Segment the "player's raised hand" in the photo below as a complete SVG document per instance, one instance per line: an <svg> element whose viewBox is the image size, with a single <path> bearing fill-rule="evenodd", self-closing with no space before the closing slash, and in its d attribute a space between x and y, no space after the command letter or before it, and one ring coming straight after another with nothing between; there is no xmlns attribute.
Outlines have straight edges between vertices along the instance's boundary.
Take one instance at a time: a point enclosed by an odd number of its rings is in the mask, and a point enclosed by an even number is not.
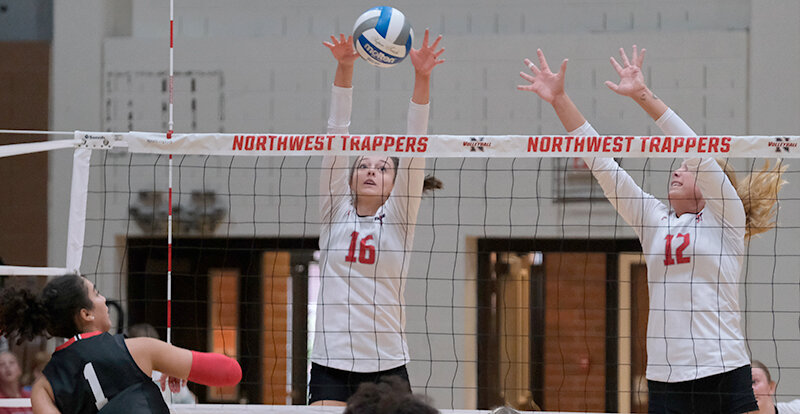
<svg viewBox="0 0 800 414"><path fill-rule="evenodd" d="M647 90L642 71L642 66L646 50L647 49L643 49L639 52L636 45L632 46L632 59L629 60L624 48L620 48L621 65L614 57L610 57L610 62L620 77L620 82L616 84L610 81L605 82L606 86L617 94L634 98Z"/></svg>
<svg viewBox="0 0 800 414"><path fill-rule="evenodd" d="M529 58L524 59L524 64L531 70L532 75L525 72L520 72L520 76L524 79L530 84L516 86L518 90L529 91L536 93L542 99L549 103L553 104L556 98L564 94L565 74L568 60L564 58L558 73L552 72L541 49L537 49L537 54L539 62L538 68Z"/></svg>
<svg viewBox="0 0 800 414"><path fill-rule="evenodd" d="M443 48L436 50L442 38L441 34L435 39L433 43L429 45L429 29L426 28L424 35L422 46L418 49L411 48L409 53L411 61L415 69L416 75L429 76L434 68L445 61L444 59L439 59L445 49Z"/></svg>
<svg viewBox="0 0 800 414"><path fill-rule="evenodd" d="M354 49L352 35L345 38L344 34L340 34L338 39L331 34L331 42L323 42L324 45L329 48L332 54L339 64L348 65L353 65L359 55Z"/></svg>

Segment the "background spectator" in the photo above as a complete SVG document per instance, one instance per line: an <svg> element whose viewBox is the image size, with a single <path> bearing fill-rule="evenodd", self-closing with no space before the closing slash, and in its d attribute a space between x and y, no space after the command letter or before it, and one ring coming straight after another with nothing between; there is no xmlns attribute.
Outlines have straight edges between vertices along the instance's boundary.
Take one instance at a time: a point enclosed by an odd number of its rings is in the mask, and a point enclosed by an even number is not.
<svg viewBox="0 0 800 414"><path fill-rule="evenodd" d="M7 351L0 353L0 398L30 398L30 392L23 389L20 382L22 372L19 361L13 353ZM32 408L19 407L0 407L0 414L33 414Z"/></svg>

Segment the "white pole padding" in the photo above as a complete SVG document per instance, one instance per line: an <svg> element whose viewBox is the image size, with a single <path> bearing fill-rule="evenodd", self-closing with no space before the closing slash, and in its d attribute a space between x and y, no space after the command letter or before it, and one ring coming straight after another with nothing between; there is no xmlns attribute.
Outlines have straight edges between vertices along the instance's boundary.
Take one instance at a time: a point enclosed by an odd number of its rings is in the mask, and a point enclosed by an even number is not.
<svg viewBox="0 0 800 414"><path fill-rule="evenodd" d="M90 165L92 150L84 148L75 149L73 164L71 190L68 225L66 260L66 267L72 273L78 273L81 265L85 234L88 187L90 169Z"/></svg>

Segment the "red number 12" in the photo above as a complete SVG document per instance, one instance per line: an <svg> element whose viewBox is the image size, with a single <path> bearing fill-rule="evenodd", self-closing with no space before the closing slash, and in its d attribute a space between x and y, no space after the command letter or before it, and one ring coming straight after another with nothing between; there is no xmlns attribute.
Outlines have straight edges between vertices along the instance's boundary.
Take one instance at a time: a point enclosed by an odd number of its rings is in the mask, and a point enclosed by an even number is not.
<svg viewBox="0 0 800 414"><path fill-rule="evenodd" d="M360 242L359 253L358 257L355 256L356 245L358 240L359 233L354 231L351 235L351 240L348 253L345 259L346 262L356 262L357 258L359 263L366 264L375 264L376 249L374 245L367 245L369 241L373 240L373 236L369 235L363 238Z"/></svg>
<svg viewBox="0 0 800 414"><path fill-rule="evenodd" d="M683 256L683 251L690 245L690 234L682 234L680 232L677 236L669 235L665 237L666 242L665 245L665 256L664 265L667 266L672 265L676 263L681 264L690 262L690 257ZM676 248L675 254L675 258L672 257L672 241L673 237L682 238L683 242Z"/></svg>

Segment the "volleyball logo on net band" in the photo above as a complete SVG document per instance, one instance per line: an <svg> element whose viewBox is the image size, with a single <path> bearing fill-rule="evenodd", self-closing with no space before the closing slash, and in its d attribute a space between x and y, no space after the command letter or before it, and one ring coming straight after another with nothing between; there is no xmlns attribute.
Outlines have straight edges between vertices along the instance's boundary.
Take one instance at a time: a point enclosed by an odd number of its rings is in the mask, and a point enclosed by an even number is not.
<svg viewBox="0 0 800 414"><path fill-rule="evenodd" d="M470 152L475 152L477 151L484 152L484 148L491 147L491 142L487 142L484 137L470 137L468 141L463 141L463 147L470 147Z"/></svg>
<svg viewBox="0 0 800 414"><path fill-rule="evenodd" d="M791 137L776 137L774 142L770 142L767 144L771 147L775 147L775 152L790 152L790 148L796 148L798 144L795 142L791 142Z"/></svg>

